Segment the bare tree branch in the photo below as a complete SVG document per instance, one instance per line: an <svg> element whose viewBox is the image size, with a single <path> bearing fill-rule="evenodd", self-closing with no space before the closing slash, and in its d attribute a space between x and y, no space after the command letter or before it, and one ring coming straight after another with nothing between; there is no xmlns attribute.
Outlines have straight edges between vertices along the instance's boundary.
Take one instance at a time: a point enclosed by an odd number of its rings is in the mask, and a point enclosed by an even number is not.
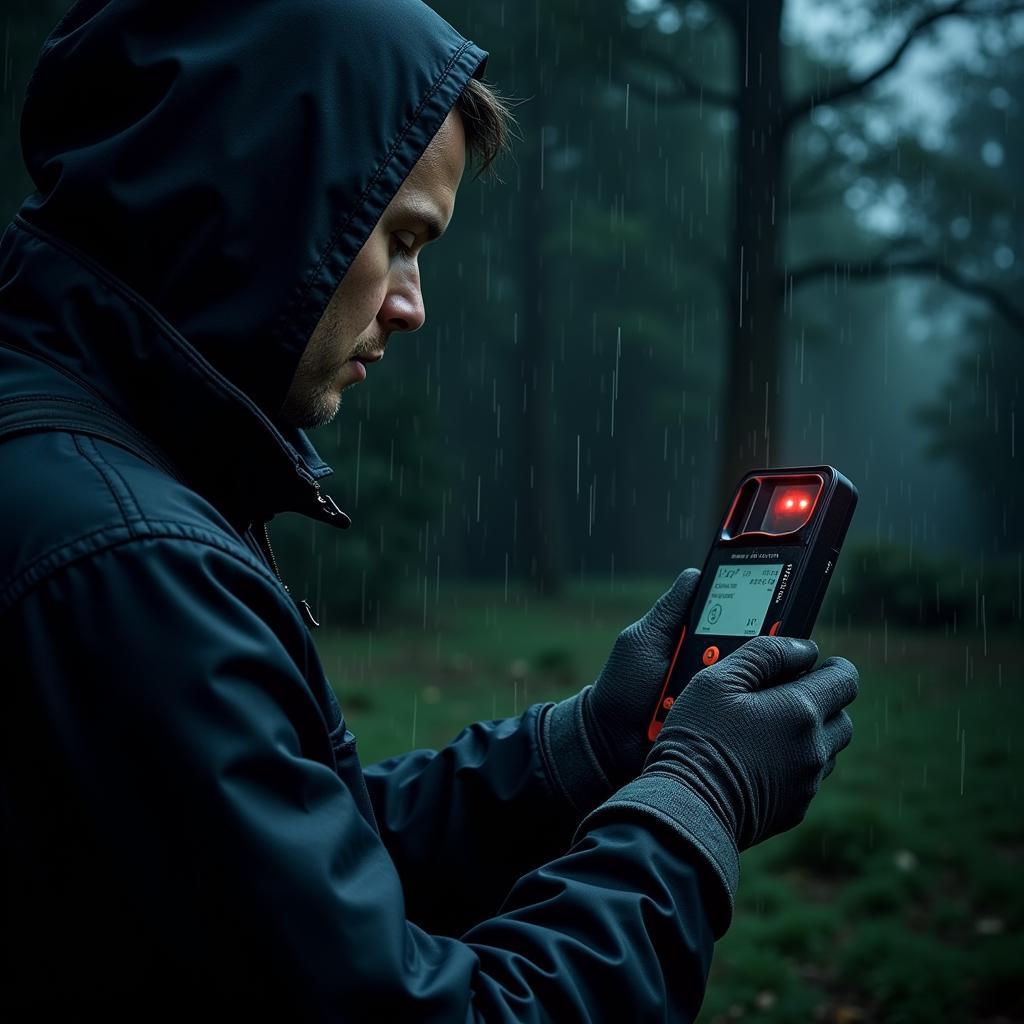
<svg viewBox="0 0 1024 1024"><path fill-rule="evenodd" d="M962 292L984 300L1024 337L1024 311L1012 303L1004 293L991 286L967 276L954 267L940 260L928 258L894 260L881 256L867 261L857 262L836 259L815 261L782 276L779 282L780 292L785 295L787 288L791 294L798 287L818 279L832 277L837 281L857 279L863 280L891 277L897 275L931 276L943 280ZM898 244L888 251L898 248Z"/></svg>
<svg viewBox="0 0 1024 1024"><path fill-rule="evenodd" d="M948 17L973 17L982 16L1003 17L1024 10L1024 4L1009 3L993 8L970 8L966 6L967 0L955 0L946 6L935 9L921 16L911 27L902 41L890 57L873 70L861 77L841 83L821 93L812 93L790 104L784 113L782 119L783 131L788 130L796 119L806 115L816 106L831 104L861 91L893 69L899 62L910 45L925 30L937 22Z"/></svg>
<svg viewBox="0 0 1024 1024"><path fill-rule="evenodd" d="M665 73L672 81L674 87L669 91L663 91L640 81L630 82L631 90L659 104L675 104L696 101L732 109L736 107L737 100L734 96L709 87L685 72L666 54L655 51L647 51L634 47L629 47L628 54L631 58Z"/></svg>

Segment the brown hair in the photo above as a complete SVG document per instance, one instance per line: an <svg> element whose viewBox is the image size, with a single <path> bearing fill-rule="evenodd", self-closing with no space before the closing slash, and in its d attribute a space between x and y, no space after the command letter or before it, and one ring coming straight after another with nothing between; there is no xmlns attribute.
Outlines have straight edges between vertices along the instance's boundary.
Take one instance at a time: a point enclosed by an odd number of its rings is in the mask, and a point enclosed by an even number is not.
<svg viewBox="0 0 1024 1024"><path fill-rule="evenodd" d="M454 105L462 117L466 137L467 151L480 163L474 179L479 177L491 167L490 176L500 181L491 165L499 155L511 150L511 139L517 126L508 101L481 80L472 78Z"/></svg>

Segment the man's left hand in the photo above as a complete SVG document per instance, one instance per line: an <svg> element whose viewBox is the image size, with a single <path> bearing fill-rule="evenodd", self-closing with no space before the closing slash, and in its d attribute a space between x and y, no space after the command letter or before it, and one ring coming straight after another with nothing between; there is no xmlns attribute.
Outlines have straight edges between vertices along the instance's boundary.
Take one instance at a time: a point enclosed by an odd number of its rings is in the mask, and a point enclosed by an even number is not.
<svg viewBox="0 0 1024 1024"><path fill-rule="evenodd" d="M647 737L648 727L700 579L700 571L692 567L685 570L642 618L625 628L617 638L608 659L597 680L573 696L547 709L541 721L542 746L548 763L572 804L584 814L639 774L651 745Z"/></svg>

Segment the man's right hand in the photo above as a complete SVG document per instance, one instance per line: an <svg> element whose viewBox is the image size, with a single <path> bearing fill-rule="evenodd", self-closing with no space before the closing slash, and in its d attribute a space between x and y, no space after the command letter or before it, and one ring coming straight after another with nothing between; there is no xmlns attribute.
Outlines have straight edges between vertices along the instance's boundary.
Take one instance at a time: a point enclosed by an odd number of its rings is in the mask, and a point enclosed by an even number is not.
<svg viewBox="0 0 1024 1024"><path fill-rule="evenodd" d="M813 641L758 635L716 664L695 674L677 698L645 763L644 774L669 775L701 799L720 821L741 851L801 823L821 781L833 770L836 757L852 740L852 721L843 708L857 696L858 674L852 662L832 656L811 672L818 651ZM699 802L687 801L696 816L703 812Z"/></svg>

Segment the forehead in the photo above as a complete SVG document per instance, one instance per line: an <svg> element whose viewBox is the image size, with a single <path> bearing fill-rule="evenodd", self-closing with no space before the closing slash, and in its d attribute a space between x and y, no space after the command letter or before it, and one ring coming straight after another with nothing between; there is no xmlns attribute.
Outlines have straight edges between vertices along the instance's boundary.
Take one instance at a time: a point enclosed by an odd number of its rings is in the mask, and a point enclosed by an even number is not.
<svg viewBox="0 0 1024 1024"><path fill-rule="evenodd" d="M407 202L419 203L424 200L433 201L447 221L450 217L456 194L464 171L466 159L466 140L461 116L454 108L448 116L399 189L391 203L398 205Z"/></svg>

